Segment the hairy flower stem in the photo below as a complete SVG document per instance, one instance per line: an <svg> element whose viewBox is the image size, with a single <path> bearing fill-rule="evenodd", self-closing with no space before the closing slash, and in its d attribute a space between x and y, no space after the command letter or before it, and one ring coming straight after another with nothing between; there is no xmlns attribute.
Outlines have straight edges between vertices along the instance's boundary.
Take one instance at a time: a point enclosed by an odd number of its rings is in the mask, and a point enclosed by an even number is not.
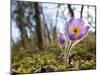
<svg viewBox="0 0 100 75"><path fill-rule="evenodd" d="M69 45L68 45L66 49L65 47L64 58L65 63L68 63L69 59L70 52L73 42L71 41Z"/></svg>
<svg viewBox="0 0 100 75"><path fill-rule="evenodd" d="M67 63L68 63L70 52L73 44L72 40L71 43L69 45L66 55Z"/></svg>
<svg viewBox="0 0 100 75"><path fill-rule="evenodd" d="M64 53L64 61L66 64L67 59L66 61L66 56L67 50L65 49L68 49L68 44L65 48L63 55Z"/></svg>

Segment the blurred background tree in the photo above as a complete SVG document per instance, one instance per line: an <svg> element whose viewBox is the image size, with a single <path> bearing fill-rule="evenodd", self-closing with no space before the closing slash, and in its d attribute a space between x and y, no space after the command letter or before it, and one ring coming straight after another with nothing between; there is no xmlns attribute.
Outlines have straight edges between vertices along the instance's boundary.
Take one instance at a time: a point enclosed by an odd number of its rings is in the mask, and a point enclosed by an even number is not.
<svg viewBox="0 0 100 75"><path fill-rule="evenodd" d="M43 49L47 44L54 43L53 41L57 41L57 36L59 32L65 32L66 28L66 24L65 23L72 17L78 17L83 15L83 19L84 17L92 27L92 30L94 33L95 29L95 12L92 11L95 11L95 8L91 6L85 6L84 4L84 8L80 5L75 5L75 6L70 4L66 5L67 4L56 4L40 3L32 2L18 1L14 1L12 0L12 36L13 46L19 45L20 47L18 48L22 47L25 51L25 49L29 49L29 50L35 47L40 48L38 49ZM16 37L17 35L17 39ZM19 44L20 42L20 45Z"/></svg>

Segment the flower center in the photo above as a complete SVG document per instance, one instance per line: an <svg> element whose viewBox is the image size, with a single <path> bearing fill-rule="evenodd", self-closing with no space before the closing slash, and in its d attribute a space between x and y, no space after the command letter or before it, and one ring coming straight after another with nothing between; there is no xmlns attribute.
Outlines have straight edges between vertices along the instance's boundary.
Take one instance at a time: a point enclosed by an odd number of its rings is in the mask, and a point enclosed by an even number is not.
<svg viewBox="0 0 100 75"><path fill-rule="evenodd" d="M78 36L80 32L80 28L79 27L75 25L75 26L72 27L70 31L73 33L76 38Z"/></svg>
<svg viewBox="0 0 100 75"><path fill-rule="evenodd" d="M75 34L77 31L77 29L74 29Z"/></svg>

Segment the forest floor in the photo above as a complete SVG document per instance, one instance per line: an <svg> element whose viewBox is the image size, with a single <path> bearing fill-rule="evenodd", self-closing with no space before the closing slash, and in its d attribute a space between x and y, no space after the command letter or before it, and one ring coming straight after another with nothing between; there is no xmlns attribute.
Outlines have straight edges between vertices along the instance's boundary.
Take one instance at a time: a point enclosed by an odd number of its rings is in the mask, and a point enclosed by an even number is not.
<svg viewBox="0 0 100 75"><path fill-rule="evenodd" d="M64 63L63 58L61 55L61 51L59 47L55 44L50 45L43 50L34 49L29 51L30 50L24 51L19 51L21 52L16 51L12 52L12 71L16 73L37 73L50 72L71 71L85 70L96 69L96 51L95 40L91 39L89 38L91 37L87 37L85 40L84 42L84 40L74 46L71 51L71 56L70 54L69 60L70 60L68 64Z"/></svg>

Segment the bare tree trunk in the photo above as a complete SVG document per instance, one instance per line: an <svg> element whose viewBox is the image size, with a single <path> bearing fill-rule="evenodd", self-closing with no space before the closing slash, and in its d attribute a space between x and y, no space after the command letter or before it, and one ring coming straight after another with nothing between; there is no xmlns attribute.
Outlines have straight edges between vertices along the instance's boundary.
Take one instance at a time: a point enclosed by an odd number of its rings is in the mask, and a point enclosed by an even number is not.
<svg viewBox="0 0 100 75"><path fill-rule="evenodd" d="M54 30L53 34L54 36L54 41L57 37L57 19L58 17L60 4L58 4L57 9L55 22L55 26L53 32Z"/></svg>
<svg viewBox="0 0 100 75"><path fill-rule="evenodd" d="M26 45L28 44L28 38L26 30L23 23L22 22L21 20L21 24L18 25L19 31L20 29L21 36L21 40L24 48L28 48L27 47Z"/></svg>
<svg viewBox="0 0 100 75"><path fill-rule="evenodd" d="M43 16L43 21L45 28L45 29L47 33L47 36L50 43L51 41L50 32L48 28L47 24L44 13L43 14L43 10L41 6L41 12Z"/></svg>
<svg viewBox="0 0 100 75"><path fill-rule="evenodd" d="M21 36L24 46L24 48L27 48L28 44L28 38L27 33L24 27L20 28L22 29L21 32Z"/></svg>
<svg viewBox="0 0 100 75"><path fill-rule="evenodd" d="M21 3L18 3L19 7L18 10L19 8L17 19L17 24L21 34L21 38L24 49L26 49L28 44L28 37L27 32L25 28L26 24L25 24L23 19L24 17L24 11L23 7Z"/></svg>
<svg viewBox="0 0 100 75"><path fill-rule="evenodd" d="M38 43L39 48L42 49L44 48L44 44L43 39L44 41L43 33L43 29L41 21L40 10L39 3L35 2L37 3L34 3L35 13L36 27L36 31L37 35Z"/></svg>

